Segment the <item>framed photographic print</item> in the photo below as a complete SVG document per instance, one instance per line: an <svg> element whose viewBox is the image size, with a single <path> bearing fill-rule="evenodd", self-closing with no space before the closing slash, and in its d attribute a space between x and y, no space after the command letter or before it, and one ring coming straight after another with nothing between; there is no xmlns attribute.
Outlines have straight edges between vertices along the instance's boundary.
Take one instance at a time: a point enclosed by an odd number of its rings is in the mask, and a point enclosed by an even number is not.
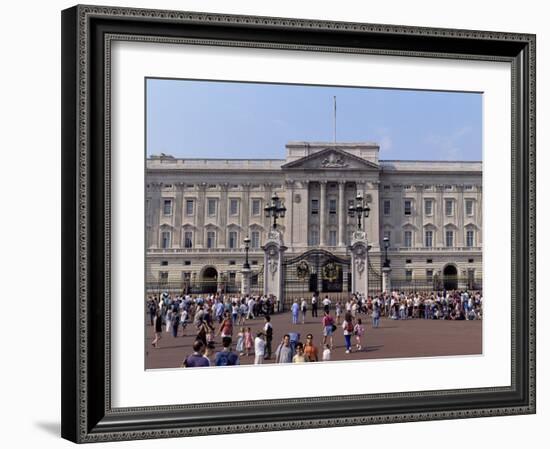
<svg viewBox="0 0 550 449"><path fill-rule="evenodd" d="M535 413L535 35L91 6L76 6L62 12L62 169L63 175L62 436L77 443Z"/></svg>

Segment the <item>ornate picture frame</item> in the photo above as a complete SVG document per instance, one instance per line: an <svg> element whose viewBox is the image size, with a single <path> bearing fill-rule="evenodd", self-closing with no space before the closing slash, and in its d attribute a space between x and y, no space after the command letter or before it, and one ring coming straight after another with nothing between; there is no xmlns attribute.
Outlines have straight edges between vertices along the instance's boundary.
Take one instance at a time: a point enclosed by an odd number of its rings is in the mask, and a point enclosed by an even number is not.
<svg viewBox="0 0 550 449"><path fill-rule="evenodd" d="M535 413L535 36L526 34L260 17L78 5L62 12L62 373L62 436L76 443L189 436L234 432L253 432L335 426L341 426ZM111 212L111 127L110 104L111 44L119 40L172 44L180 42L251 48L346 53L507 62L511 67L512 228L511 348L511 385L468 389L401 392L195 404L116 408L112 406L111 363Z"/></svg>

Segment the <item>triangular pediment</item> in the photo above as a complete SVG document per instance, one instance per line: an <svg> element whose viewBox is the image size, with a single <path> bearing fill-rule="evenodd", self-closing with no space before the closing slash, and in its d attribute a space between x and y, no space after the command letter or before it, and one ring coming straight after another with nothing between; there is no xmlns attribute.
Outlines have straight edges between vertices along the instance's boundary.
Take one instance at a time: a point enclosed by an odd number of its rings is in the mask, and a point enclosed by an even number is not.
<svg viewBox="0 0 550 449"><path fill-rule="evenodd" d="M364 170L379 170L379 166L372 162L364 159L337 148L326 148L326 149L285 164L280 167L283 169L315 170L355 170L359 169Z"/></svg>

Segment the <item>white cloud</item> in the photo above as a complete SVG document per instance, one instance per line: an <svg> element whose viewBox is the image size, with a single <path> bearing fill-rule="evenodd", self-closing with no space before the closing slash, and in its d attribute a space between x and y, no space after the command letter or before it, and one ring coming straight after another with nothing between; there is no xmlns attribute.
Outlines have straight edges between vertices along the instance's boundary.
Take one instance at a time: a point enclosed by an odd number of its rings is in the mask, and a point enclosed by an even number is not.
<svg viewBox="0 0 550 449"><path fill-rule="evenodd" d="M472 128L469 126L464 126L447 135L429 134L425 139L425 144L435 148L439 153L441 160L459 160L464 159L462 155L466 152L462 146L461 147L463 138L472 132Z"/></svg>

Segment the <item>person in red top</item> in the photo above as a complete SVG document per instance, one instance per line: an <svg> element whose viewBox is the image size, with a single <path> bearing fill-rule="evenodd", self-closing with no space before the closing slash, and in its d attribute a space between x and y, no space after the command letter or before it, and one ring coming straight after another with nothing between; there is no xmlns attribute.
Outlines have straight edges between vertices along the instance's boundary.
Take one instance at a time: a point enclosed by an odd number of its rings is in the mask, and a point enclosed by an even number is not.
<svg viewBox="0 0 550 449"><path fill-rule="evenodd" d="M322 319L323 331L323 345L329 344L332 350L333 345L333 341L334 323L334 319L330 314L330 310L325 310L324 315ZM327 342L330 341L330 343Z"/></svg>
<svg viewBox="0 0 550 449"><path fill-rule="evenodd" d="M309 333L306 337L306 342L304 348L304 353L307 358L310 362L316 362L319 360L318 355L318 350L315 345L314 347L313 340L313 335Z"/></svg>

